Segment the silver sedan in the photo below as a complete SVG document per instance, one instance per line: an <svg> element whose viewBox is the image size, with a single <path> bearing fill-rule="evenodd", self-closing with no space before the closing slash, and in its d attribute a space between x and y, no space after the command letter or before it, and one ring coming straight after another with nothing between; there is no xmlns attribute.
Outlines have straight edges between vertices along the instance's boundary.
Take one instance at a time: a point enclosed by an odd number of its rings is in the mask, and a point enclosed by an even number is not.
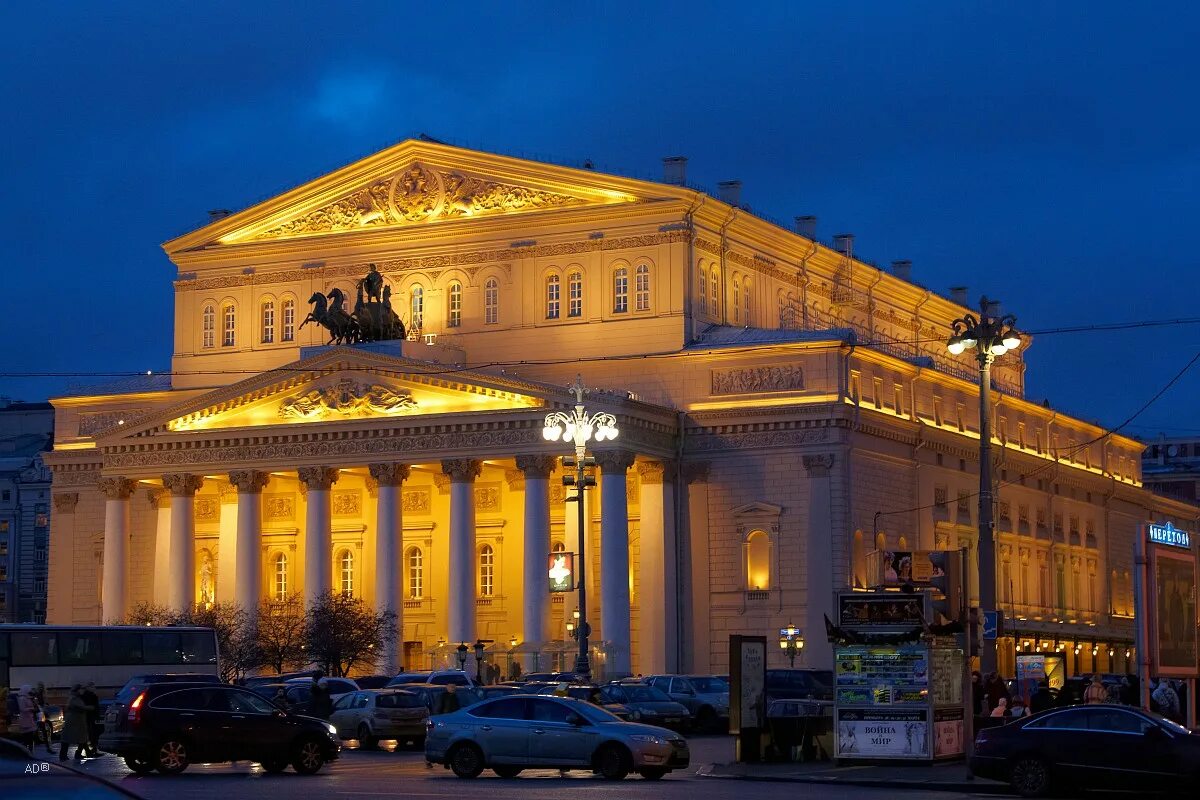
<svg viewBox="0 0 1200 800"><path fill-rule="evenodd" d="M409 740L414 740L419 748L423 742L428 711L421 697L409 691L394 689L362 690L343 695L333 707L330 722L337 730L339 737L343 739L357 739L363 749L374 749L380 739L396 739L401 744Z"/></svg>
<svg viewBox="0 0 1200 800"><path fill-rule="evenodd" d="M666 729L623 721L604 709L573 698L515 695L488 700L450 714L434 716L428 722L425 749L427 762L445 765L461 778L475 778L487 767L503 778L514 778L524 769L589 769L610 780L620 780L633 770L649 780L658 780L674 769L687 768L689 761L688 745L682 736Z"/></svg>

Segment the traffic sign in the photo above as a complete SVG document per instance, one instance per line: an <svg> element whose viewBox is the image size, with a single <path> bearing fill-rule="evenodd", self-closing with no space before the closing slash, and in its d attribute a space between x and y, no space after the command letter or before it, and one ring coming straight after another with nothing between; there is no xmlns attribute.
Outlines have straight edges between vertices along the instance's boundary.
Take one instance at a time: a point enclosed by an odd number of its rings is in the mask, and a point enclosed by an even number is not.
<svg viewBox="0 0 1200 800"><path fill-rule="evenodd" d="M994 640L998 638L1000 631L1001 619L1001 615L999 611L983 611L983 617L982 638L985 640Z"/></svg>

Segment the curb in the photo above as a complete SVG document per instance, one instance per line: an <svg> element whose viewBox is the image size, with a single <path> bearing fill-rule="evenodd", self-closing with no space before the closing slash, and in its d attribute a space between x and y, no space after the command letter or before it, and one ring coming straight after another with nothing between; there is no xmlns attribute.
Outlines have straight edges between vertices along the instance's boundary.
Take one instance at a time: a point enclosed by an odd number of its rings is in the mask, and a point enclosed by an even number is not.
<svg viewBox="0 0 1200 800"><path fill-rule="evenodd" d="M772 776L768 775L749 775L715 774L711 771L714 765L708 765L694 773L699 777L724 780L771 783L792 783L824 785L830 786L839 785L869 788L890 788L900 790L915 790L940 791L979 794L1012 795L1012 790L1008 785L994 782L911 780L904 779L862 778L833 776L809 776L798 774Z"/></svg>

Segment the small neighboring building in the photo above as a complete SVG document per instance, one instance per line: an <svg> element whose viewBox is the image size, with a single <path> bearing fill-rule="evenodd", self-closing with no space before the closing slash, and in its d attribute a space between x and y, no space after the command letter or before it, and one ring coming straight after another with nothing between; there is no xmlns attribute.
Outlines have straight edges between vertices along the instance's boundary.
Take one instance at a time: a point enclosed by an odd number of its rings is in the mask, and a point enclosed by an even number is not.
<svg viewBox="0 0 1200 800"><path fill-rule="evenodd" d="M1146 487L1155 493L1191 503L1197 503L1200 496L1200 437L1162 437L1147 446L1142 458L1144 481Z"/></svg>
<svg viewBox="0 0 1200 800"><path fill-rule="evenodd" d="M53 446L54 410L50 403L26 403L0 398L0 622L21 622L44 623L46 616L51 473L42 460L42 454Z"/></svg>

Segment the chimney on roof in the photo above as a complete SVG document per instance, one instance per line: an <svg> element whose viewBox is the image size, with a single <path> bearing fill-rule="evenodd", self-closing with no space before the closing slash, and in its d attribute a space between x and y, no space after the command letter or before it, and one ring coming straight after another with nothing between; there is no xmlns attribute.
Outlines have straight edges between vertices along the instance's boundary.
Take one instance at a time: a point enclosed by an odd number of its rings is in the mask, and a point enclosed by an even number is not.
<svg viewBox="0 0 1200 800"><path fill-rule="evenodd" d="M898 278L907 282L911 282L912 278L912 264L911 260L894 260L892 263L892 272Z"/></svg>
<svg viewBox="0 0 1200 800"><path fill-rule="evenodd" d="M950 295L950 299L954 302L962 306L967 306L968 302L967 297L968 287L964 286L953 286L949 288Z"/></svg>
<svg viewBox="0 0 1200 800"><path fill-rule="evenodd" d="M854 234L847 233L845 234L838 234L833 237L834 249L841 253L847 257L853 257L853 252Z"/></svg>
<svg viewBox="0 0 1200 800"><path fill-rule="evenodd" d="M663 182L667 184L682 186L686 185L686 167L688 159L684 156L663 157Z"/></svg>
<svg viewBox="0 0 1200 800"><path fill-rule="evenodd" d="M794 229L796 233L815 242L816 236L817 216L807 215L805 216L798 216L794 217Z"/></svg>
<svg viewBox="0 0 1200 800"><path fill-rule="evenodd" d="M723 181L718 183L717 199L734 207L740 207L741 203L741 194L742 182L739 180L732 180L728 181Z"/></svg>
<svg viewBox="0 0 1200 800"><path fill-rule="evenodd" d="M228 209L214 209L208 211L209 218L210 222L214 222L232 215L232 211Z"/></svg>
<svg viewBox="0 0 1200 800"><path fill-rule="evenodd" d="M986 298L985 311L989 316L997 317L1002 316L1002 303L998 300Z"/></svg>

